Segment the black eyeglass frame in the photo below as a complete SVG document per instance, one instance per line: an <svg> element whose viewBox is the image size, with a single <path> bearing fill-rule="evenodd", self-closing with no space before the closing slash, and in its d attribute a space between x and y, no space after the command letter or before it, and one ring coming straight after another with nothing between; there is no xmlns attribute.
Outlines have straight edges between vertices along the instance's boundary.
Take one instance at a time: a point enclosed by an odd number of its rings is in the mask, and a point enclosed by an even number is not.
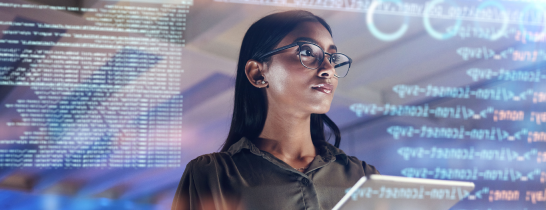
<svg viewBox="0 0 546 210"><path fill-rule="evenodd" d="M337 54L342 55L348 58L349 59L347 73L342 77L341 77L336 74L333 75L338 78L342 78L348 75L349 70L352 63L352 59L348 56L342 53L328 53L324 51L321 47L314 43L310 42L296 42L291 44L281 47L278 48L266 53L258 58L259 60L263 60L265 58L279 53L284 50L297 46L301 49L302 45L307 44L311 44L316 46L325 54L329 56L328 60L330 64L331 62L332 64L332 56ZM315 68L311 68L305 65L301 59L301 56L298 52L298 56L300 60L300 63L305 67L309 69L317 69L321 66L323 61L326 56L321 60L319 62L318 66ZM339 64L334 65L334 69L340 66L344 65L348 62L346 62Z"/></svg>

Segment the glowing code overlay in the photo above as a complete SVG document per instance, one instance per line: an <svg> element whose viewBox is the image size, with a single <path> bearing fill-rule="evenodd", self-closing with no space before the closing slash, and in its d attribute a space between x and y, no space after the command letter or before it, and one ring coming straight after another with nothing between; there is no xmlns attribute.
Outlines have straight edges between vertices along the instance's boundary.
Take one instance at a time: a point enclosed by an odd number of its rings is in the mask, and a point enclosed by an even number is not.
<svg viewBox="0 0 546 210"><path fill-rule="evenodd" d="M452 200L461 200L469 195L469 192L458 187L447 188L433 189L425 189L425 187L414 188L392 187L381 186L377 188L368 187L364 188L359 188L352 194L351 199L356 200L363 198L369 198L392 199L436 199L443 200L441 199ZM346 193L349 192L350 188L346 189Z"/></svg>
<svg viewBox="0 0 546 210"><path fill-rule="evenodd" d="M179 139L181 135L183 95L179 88L183 72L180 59L185 42L183 35L186 25L186 15L189 11L190 4L163 4L145 3L117 4L101 2L99 7L87 8L81 7L58 7L32 4L0 3L1 9L13 9L21 13L56 11L72 11L84 13L81 19L75 21L54 19L38 20L16 16L0 20L0 87L8 89L26 88L32 91L36 96L18 98L1 95L0 99L5 100L2 108L18 115L4 125L6 129L27 128L23 135L0 140L0 144L11 148L0 149L0 167L77 168L93 167L102 168L180 167L181 152Z"/></svg>

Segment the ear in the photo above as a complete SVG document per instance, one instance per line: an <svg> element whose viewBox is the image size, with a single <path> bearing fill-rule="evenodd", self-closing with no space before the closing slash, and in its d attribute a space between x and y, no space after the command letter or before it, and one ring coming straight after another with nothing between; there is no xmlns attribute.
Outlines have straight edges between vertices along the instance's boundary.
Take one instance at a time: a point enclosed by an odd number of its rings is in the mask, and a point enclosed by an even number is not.
<svg viewBox="0 0 546 210"><path fill-rule="evenodd" d="M269 86L267 82L262 74L263 67L263 63L257 61L252 59L250 59L246 64L245 69L245 73L250 83L254 86L258 88L263 88Z"/></svg>

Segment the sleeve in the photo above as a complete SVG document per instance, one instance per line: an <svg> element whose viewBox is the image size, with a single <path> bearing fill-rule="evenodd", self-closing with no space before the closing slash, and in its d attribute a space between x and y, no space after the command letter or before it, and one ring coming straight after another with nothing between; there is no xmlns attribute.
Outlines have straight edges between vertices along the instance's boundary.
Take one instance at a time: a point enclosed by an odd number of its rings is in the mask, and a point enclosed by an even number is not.
<svg viewBox="0 0 546 210"><path fill-rule="evenodd" d="M210 154L200 156L188 163L185 169L176 191L171 208L171 210L216 210L235 209L238 199L232 195L233 193L230 189L231 185L224 185L222 182L223 179L227 179L224 172L220 171L226 166L220 166L217 160L219 159L218 154ZM229 198L233 198L233 200L227 199Z"/></svg>
<svg viewBox="0 0 546 210"><path fill-rule="evenodd" d="M194 210L201 209L198 207L199 199L193 176L192 170L195 160L192 160L187 164L185 169L174 196L173 202L171 210Z"/></svg>
<svg viewBox="0 0 546 210"><path fill-rule="evenodd" d="M380 174L378 170L372 165L367 164L365 161L362 161L362 165L364 169L365 175L372 174Z"/></svg>

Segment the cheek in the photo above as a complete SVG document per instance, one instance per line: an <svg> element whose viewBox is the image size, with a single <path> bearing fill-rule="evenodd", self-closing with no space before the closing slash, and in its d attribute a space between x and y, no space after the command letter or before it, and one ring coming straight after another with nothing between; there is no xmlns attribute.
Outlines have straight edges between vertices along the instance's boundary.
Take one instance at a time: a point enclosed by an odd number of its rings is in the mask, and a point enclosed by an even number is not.
<svg viewBox="0 0 546 210"><path fill-rule="evenodd" d="M288 68L281 66L277 66L274 68L270 69L269 74L269 91L271 91L273 95L278 95L286 97L288 95L296 89L296 85L297 83L295 75Z"/></svg>
<svg viewBox="0 0 546 210"><path fill-rule="evenodd" d="M270 84L269 88L278 92L291 91L293 92L294 88L301 88L301 86L307 82L304 80L309 78L309 72L305 71L304 67L300 64L299 59L294 59L284 58L284 63L277 62L279 63L272 62L266 75L267 79Z"/></svg>

